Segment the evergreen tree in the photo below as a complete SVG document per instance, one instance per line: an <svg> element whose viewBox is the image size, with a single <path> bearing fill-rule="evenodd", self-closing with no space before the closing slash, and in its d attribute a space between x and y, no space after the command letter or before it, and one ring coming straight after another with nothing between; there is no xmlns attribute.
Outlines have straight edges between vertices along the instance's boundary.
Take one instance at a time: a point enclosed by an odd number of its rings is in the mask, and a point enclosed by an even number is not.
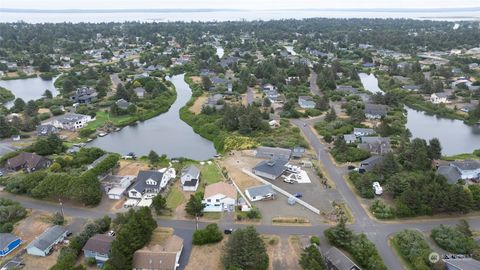
<svg viewBox="0 0 480 270"><path fill-rule="evenodd" d="M186 212L190 215L193 216L201 216L203 213L203 209L205 208L205 204L202 203L203 196L203 192L198 192L193 195L190 195L190 198L185 207Z"/></svg>
<svg viewBox="0 0 480 270"><path fill-rule="evenodd" d="M318 249L316 245L310 245L309 247L305 248L301 255L301 257L299 261L300 266L305 270L321 270L325 269L325 263L321 254Z"/></svg>
<svg viewBox="0 0 480 270"><path fill-rule="evenodd" d="M331 107L329 112L327 113L325 117L325 121L330 122L334 121L335 119L336 121L337 116L335 111L333 107Z"/></svg>
<svg viewBox="0 0 480 270"><path fill-rule="evenodd" d="M152 203L153 209L154 209L156 214L159 215L161 214L164 209L166 209L166 199L160 194L158 194L153 198Z"/></svg>
<svg viewBox="0 0 480 270"><path fill-rule="evenodd" d="M432 138L429 142L428 150L429 154L429 158L432 160L437 160L441 158L442 150L442 148L439 140L437 139L439 138Z"/></svg>
<svg viewBox="0 0 480 270"><path fill-rule="evenodd" d="M26 106L26 104L22 98L16 98L14 102L14 106L10 110L16 113L19 113L24 111Z"/></svg>
<svg viewBox="0 0 480 270"><path fill-rule="evenodd" d="M225 269L261 270L267 270L269 263L269 258L263 241L253 226L249 226L244 229L239 229L232 234L225 245L224 252L222 259Z"/></svg>
<svg viewBox="0 0 480 270"><path fill-rule="evenodd" d="M43 97L48 98L46 99L51 99L53 98L53 94L52 93L50 90L46 89L43 95Z"/></svg>
<svg viewBox="0 0 480 270"><path fill-rule="evenodd" d="M35 101L31 100L26 104L25 111L25 113L30 116L32 116L32 117L36 115L38 111L38 107Z"/></svg>
<svg viewBox="0 0 480 270"><path fill-rule="evenodd" d="M151 164L154 164L158 162L160 157L159 156L155 151L151 150L148 155L148 158Z"/></svg>

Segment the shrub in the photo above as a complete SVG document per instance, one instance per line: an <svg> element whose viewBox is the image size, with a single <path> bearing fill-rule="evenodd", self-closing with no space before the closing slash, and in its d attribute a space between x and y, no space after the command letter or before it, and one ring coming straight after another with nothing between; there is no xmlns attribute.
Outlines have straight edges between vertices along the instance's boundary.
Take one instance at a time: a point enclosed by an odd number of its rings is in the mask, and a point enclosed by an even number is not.
<svg viewBox="0 0 480 270"><path fill-rule="evenodd" d="M423 269L427 270L430 269L428 256L432 251L421 233L417 231L410 230L406 230L396 234L393 239L393 243L398 247L398 250L401 256L405 259L411 264L415 266L415 269Z"/></svg>
<svg viewBox="0 0 480 270"><path fill-rule="evenodd" d="M467 254L471 253L476 246L475 241L470 237L464 234L457 228L448 226L441 225L433 229L431 233L431 236L436 243L442 248L449 252L461 254Z"/></svg>
<svg viewBox="0 0 480 270"><path fill-rule="evenodd" d="M377 199L374 202L370 207L370 210L375 217L379 219L390 219L395 217L395 212L393 208L387 205L382 201Z"/></svg>
<svg viewBox="0 0 480 270"><path fill-rule="evenodd" d="M258 208L252 208L251 210L246 213L248 214L246 214L249 219L259 219L261 218L261 214Z"/></svg>
<svg viewBox="0 0 480 270"><path fill-rule="evenodd" d="M211 243L215 243L219 242L223 239L223 235L219 228L217 224L213 223L215 224L210 224L204 229L200 229L195 231L193 235L193 238L192 243L195 245L202 245Z"/></svg>
<svg viewBox="0 0 480 270"><path fill-rule="evenodd" d="M310 243L313 244L317 245L318 247L320 244L320 238L317 236L312 236L310 239Z"/></svg>

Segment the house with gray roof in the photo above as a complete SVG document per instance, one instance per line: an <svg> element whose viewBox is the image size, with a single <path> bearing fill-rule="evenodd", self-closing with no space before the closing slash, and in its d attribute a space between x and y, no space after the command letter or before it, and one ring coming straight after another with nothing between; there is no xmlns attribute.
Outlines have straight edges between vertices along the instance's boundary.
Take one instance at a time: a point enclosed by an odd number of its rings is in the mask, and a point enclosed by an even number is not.
<svg viewBox="0 0 480 270"><path fill-rule="evenodd" d="M384 157L379 155L374 155L360 162L359 171L361 173L372 171L374 168L382 163L384 159Z"/></svg>
<svg viewBox="0 0 480 270"><path fill-rule="evenodd" d="M137 96L137 97L141 99L144 98L146 90L142 87L136 87L138 88L134 88L133 90Z"/></svg>
<svg viewBox="0 0 480 270"><path fill-rule="evenodd" d="M88 240L82 249L84 253L85 258L94 258L98 268L102 268L105 263L109 258L111 251L112 242L116 239L114 238L116 237L105 234L97 234L88 239Z"/></svg>
<svg viewBox="0 0 480 270"><path fill-rule="evenodd" d="M286 165L288 162L288 160L280 158L273 158L275 159L265 160L257 164L252 170L253 173L258 176L271 180L275 180L281 176L286 170Z"/></svg>
<svg viewBox="0 0 480 270"><path fill-rule="evenodd" d="M161 182L165 174L162 172L151 170L145 170L143 171L139 171L137 178L135 182L132 187L128 191L128 197L136 199L141 199L145 193L159 193L161 190Z"/></svg>
<svg viewBox="0 0 480 270"><path fill-rule="evenodd" d="M115 102L118 107L119 108L123 110L127 110L130 105L130 103L124 99L120 99Z"/></svg>
<svg viewBox="0 0 480 270"><path fill-rule="evenodd" d="M389 137L361 137L360 141L362 142L356 146L358 147L356 148L362 149L368 151L373 154L383 155L392 151L392 150Z"/></svg>
<svg viewBox="0 0 480 270"><path fill-rule="evenodd" d="M367 128L354 128L353 133L355 136L360 137L367 136L375 134L375 131L373 129Z"/></svg>
<svg viewBox="0 0 480 270"><path fill-rule="evenodd" d="M459 179L461 179L461 175L457 168L452 166L444 165L437 167L437 173L444 176L450 184L457 184Z"/></svg>
<svg viewBox="0 0 480 270"><path fill-rule="evenodd" d="M348 144L352 144L356 142L357 137L353 134L347 134L343 135L343 137L344 141Z"/></svg>
<svg viewBox="0 0 480 270"><path fill-rule="evenodd" d="M356 94L358 93L358 89L350 85L337 85L335 91L340 92L347 94Z"/></svg>
<svg viewBox="0 0 480 270"><path fill-rule="evenodd" d="M259 185L261 186L256 186L248 188L245 190L245 194L249 200L253 202L256 201L264 200L269 199L273 199L276 197L276 193L272 187L271 185Z"/></svg>
<svg viewBox="0 0 480 270"><path fill-rule="evenodd" d="M67 237L68 231L65 227L57 225L51 227L46 230L39 236L32 241L27 247L27 253L31 255L45 257L51 252L53 247L57 244L61 242Z"/></svg>
<svg viewBox="0 0 480 270"><path fill-rule="evenodd" d="M98 94L96 92L93 88L87 87L80 87L82 88L77 88L75 92L70 98L74 103L84 104L88 104L95 100Z"/></svg>
<svg viewBox="0 0 480 270"><path fill-rule="evenodd" d="M0 233L0 257L2 257L6 256L10 253L20 245L22 241L19 237L13 234L9 233Z"/></svg>
<svg viewBox="0 0 480 270"><path fill-rule="evenodd" d="M93 120L91 116L73 113L69 113L67 114L58 116L47 121L43 123L46 124L51 124L57 128L62 129L74 131L84 127L87 123Z"/></svg>
<svg viewBox="0 0 480 270"><path fill-rule="evenodd" d="M293 150L282 148L266 147L262 146L257 148L254 153L255 153L255 157L260 158L266 158L270 159L277 158L281 158L286 160L290 159Z"/></svg>
<svg viewBox="0 0 480 270"><path fill-rule="evenodd" d="M57 128L51 124L44 124L46 125L41 125L37 126L37 135L42 137L49 136L49 135L57 133Z"/></svg>
<svg viewBox="0 0 480 270"><path fill-rule="evenodd" d="M480 178L480 161L476 160L463 160L461 161L455 161L450 163L450 166L452 166L456 168L459 172L461 176L461 179L476 179Z"/></svg>
<svg viewBox="0 0 480 270"><path fill-rule="evenodd" d="M315 108L315 102L312 97L308 96L299 96L298 99L298 103L301 108L306 109L311 109Z"/></svg>
<svg viewBox="0 0 480 270"><path fill-rule="evenodd" d="M200 180L200 170L195 166L193 164L182 169L181 174L181 178L180 176L182 186L184 191L193 191L193 192L197 190Z"/></svg>
<svg viewBox="0 0 480 270"><path fill-rule="evenodd" d="M386 105L376 104L365 104L365 106L364 113L366 118L371 119L379 119L386 116L387 114L387 107Z"/></svg>
<svg viewBox="0 0 480 270"><path fill-rule="evenodd" d="M327 265L327 269L334 270L361 270L361 268L356 265L353 261L337 248L333 247L328 250L324 253L326 263Z"/></svg>

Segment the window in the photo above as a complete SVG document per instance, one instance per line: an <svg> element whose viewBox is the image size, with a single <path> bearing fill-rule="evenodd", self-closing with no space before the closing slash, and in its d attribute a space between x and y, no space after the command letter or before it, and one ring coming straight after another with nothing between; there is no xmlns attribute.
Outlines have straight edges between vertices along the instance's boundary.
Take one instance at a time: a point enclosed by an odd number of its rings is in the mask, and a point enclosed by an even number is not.
<svg viewBox="0 0 480 270"><path fill-rule="evenodd" d="M216 202L220 202L220 199L216 199Z"/></svg>
<svg viewBox="0 0 480 270"><path fill-rule="evenodd" d="M207 199L207 202L211 202L211 199Z"/></svg>

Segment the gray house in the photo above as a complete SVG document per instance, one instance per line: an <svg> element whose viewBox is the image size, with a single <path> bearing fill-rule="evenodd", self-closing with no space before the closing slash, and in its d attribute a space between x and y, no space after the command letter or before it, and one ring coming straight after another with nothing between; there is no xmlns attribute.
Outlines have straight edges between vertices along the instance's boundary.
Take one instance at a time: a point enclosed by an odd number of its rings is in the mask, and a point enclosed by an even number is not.
<svg viewBox="0 0 480 270"><path fill-rule="evenodd" d="M325 251L325 260L327 265L327 269L334 270L361 270L353 261L338 249L335 247L330 248L326 253Z"/></svg>
<svg viewBox="0 0 480 270"><path fill-rule="evenodd" d="M184 191L196 191L196 188L197 190L200 179L200 170L196 167L197 166L192 165L185 167L181 172L181 183Z"/></svg>
<svg viewBox="0 0 480 270"><path fill-rule="evenodd" d="M365 104L365 110L364 108L365 117L369 119L379 119L386 116L387 114L387 106L378 104Z"/></svg>
<svg viewBox="0 0 480 270"><path fill-rule="evenodd" d="M360 162L359 172L361 173L368 172L372 170L383 161L384 157L383 156L375 155L374 155Z"/></svg>
<svg viewBox="0 0 480 270"><path fill-rule="evenodd" d="M68 231L65 227L57 225L51 227L46 230L39 236L32 241L27 247L27 253L31 255L44 257L48 255L52 250L53 246L61 242L67 237Z"/></svg>
<svg viewBox="0 0 480 270"><path fill-rule="evenodd" d="M103 234L96 234L90 238L82 249L84 253L85 258L94 258L99 268L103 267L104 263L108 260L110 255L112 242L114 241L115 237L109 235Z"/></svg>
<svg viewBox="0 0 480 270"><path fill-rule="evenodd" d="M373 154L383 155L392 151L390 141L391 140L387 137L361 137L361 142L357 147L360 149L366 150Z"/></svg>
<svg viewBox="0 0 480 270"><path fill-rule="evenodd" d="M301 108L306 109L311 109L315 108L315 104L316 105L312 97L308 96L299 96L298 99L298 103Z"/></svg>
<svg viewBox="0 0 480 270"><path fill-rule="evenodd" d="M263 147L258 147L255 151L255 156L258 158L266 158L270 159L277 158L281 158L286 160L290 159L292 152L292 150L283 148Z"/></svg>
<svg viewBox="0 0 480 270"><path fill-rule="evenodd" d="M249 200L253 202L267 199L271 199L275 198L276 194L271 185L259 185L261 186L257 186L245 189L245 194L248 198Z"/></svg>
<svg viewBox="0 0 480 270"><path fill-rule="evenodd" d="M134 88L133 90L139 99L140 98L144 98L146 90L145 89L141 87L136 87L138 88Z"/></svg>
<svg viewBox="0 0 480 270"><path fill-rule="evenodd" d="M256 175L267 179L274 180L275 180L283 174L286 170L286 166L285 166L288 162L288 160L280 158L275 158L277 159L266 160L259 163L252 169L252 172Z"/></svg>
<svg viewBox="0 0 480 270"><path fill-rule="evenodd" d="M447 270L463 270L480 269L480 261L476 260L472 258L458 258L454 259L444 259L443 261L445 262Z"/></svg>
<svg viewBox="0 0 480 270"><path fill-rule="evenodd" d="M57 128L51 124L46 124L44 125L39 125L37 128L37 135L40 136L48 136L57 132Z"/></svg>
<svg viewBox="0 0 480 270"><path fill-rule="evenodd" d="M437 173L444 176L450 184L457 184L458 182L458 180L462 179L461 175L457 168L452 166L444 165L443 166L439 166L437 169Z"/></svg>
<svg viewBox="0 0 480 270"><path fill-rule="evenodd" d="M144 171L140 171L138 174L137 179L132 187L128 190L128 196L131 198L135 198L139 199L142 198L143 194L148 193L159 193L162 187L160 186L164 173L157 171L149 170Z"/></svg>

